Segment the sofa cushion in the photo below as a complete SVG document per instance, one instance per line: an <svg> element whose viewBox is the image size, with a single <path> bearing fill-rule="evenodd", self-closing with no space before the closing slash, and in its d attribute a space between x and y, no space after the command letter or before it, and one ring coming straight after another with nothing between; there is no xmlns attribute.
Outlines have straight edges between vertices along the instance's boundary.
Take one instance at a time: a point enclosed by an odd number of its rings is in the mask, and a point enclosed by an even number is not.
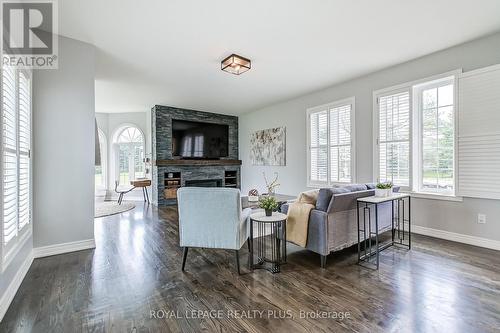
<svg viewBox="0 0 500 333"><path fill-rule="evenodd" d="M319 191L318 197L316 203L316 208L317 210L326 211L332 196L331 189L327 188L321 188Z"/></svg>
<svg viewBox="0 0 500 333"><path fill-rule="evenodd" d="M336 188L332 188L330 189L332 194L332 195L346 193L350 192L350 190L348 188L344 187L340 187Z"/></svg>
<svg viewBox="0 0 500 333"><path fill-rule="evenodd" d="M364 184L352 184L342 187L348 190L350 192L364 191L368 189L366 185Z"/></svg>
<svg viewBox="0 0 500 333"><path fill-rule="evenodd" d="M330 205L327 210L327 213L332 213L346 211L356 209L357 205L357 199L362 197L366 197L374 195L374 190L367 190L363 191L357 191L345 193L341 194L333 195L331 200Z"/></svg>
<svg viewBox="0 0 500 333"><path fill-rule="evenodd" d="M376 184L374 183L367 183L365 184L367 187L367 189L374 189L376 188Z"/></svg>
<svg viewBox="0 0 500 333"><path fill-rule="evenodd" d="M332 188L324 188L320 189L316 203L316 209L319 210L323 211L327 211L329 205L331 200L332 196L336 194L346 193L350 192L349 190L343 187L336 187Z"/></svg>

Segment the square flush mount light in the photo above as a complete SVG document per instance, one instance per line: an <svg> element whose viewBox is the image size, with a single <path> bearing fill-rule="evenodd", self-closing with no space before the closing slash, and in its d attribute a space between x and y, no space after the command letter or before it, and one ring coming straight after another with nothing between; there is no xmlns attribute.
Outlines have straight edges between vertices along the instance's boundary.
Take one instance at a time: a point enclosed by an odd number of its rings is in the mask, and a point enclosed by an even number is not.
<svg viewBox="0 0 500 333"><path fill-rule="evenodd" d="M221 63L221 70L237 75L239 75L247 71L251 68L251 61L248 59L238 55L234 54L233 54L225 58Z"/></svg>

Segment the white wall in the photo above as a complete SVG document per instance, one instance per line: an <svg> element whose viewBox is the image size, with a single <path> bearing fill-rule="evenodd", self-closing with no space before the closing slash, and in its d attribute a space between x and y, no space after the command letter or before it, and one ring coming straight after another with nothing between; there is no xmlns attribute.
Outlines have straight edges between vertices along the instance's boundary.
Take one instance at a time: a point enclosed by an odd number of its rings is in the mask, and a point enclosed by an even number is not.
<svg viewBox="0 0 500 333"><path fill-rule="evenodd" d="M240 157L243 161L242 172L242 191L247 192L251 187L264 191L263 170L271 177L273 172L278 171L281 186L277 192L295 195L306 188L307 171L306 122L306 109L315 106L354 96L356 100L356 166L357 182L373 182L373 142L372 95L373 91L406 82L461 68L465 71L500 63L500 33L480 39L389 68L313 93L245 114L239 118L239 127ZM464 202L449 202L440 200L414 199L412 213L413 223L420 226L500 241L500 201L494 200L464 198ZM259 167L251 165L249 157L249 138L252 131L285 125L287 130L286 145L287 167ZM477 224L476 219L479 212L487 214L487 224Z"/></svg>
<svg viewBox="0 0 500 333"><path fill-rule="evenodd" d="M111 191L114 190L115 175L115 171L113 147L113 136L125 125L132 125L140 129L143 133L145 137L145 144L146 154L151 152L151 127L150 120L148 123L148 112L107 113L101 113L97 112L96 116L98 127L102 130L106 137L107 141L106 171L107 173L107 189ZM142 191L138 189L135 193L131 193L134 198L142 197ZM126 197L130 198L131 194Z"/></svg>
<svg viewBox="0 0 500 333"><path fill-rule="evenodd" d="M94 239L94 148L95 141L94 46L61 36L59 42L59 70L37 70L33 76L33 118L34 130L33 134L34 192L34 246L39 247Z"/></svg>

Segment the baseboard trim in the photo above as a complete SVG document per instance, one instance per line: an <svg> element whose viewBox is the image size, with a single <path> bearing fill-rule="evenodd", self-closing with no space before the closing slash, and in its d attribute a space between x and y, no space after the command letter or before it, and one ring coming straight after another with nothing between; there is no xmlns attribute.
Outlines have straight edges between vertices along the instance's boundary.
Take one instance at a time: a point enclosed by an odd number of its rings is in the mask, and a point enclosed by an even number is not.
<svg viewBox="0 0 500 333"><path fill-rule="evenodd" d="M20 267L11 282L8 286L4 294L0 300L0 322L1 322L15 296L25 277L34 259L32 251L30 253Z"/></svg>
<svg viewBox="0 0 500 333"><path fill-rule="evenodd" d="M433 237L466 244L481 247L500 251L500 241L479 237L456 233L442 230L425 227L416 225L411 226L412 233Z"/></svg>
<svg viewBox="0 0 500 333"><path fill-rule="evenodd" d="M96 246L94 239L84 240L80 241L64 243L34 248L33 251L33 258L39 258L56 255L72 252L90 249L94 249Z"/></svg>

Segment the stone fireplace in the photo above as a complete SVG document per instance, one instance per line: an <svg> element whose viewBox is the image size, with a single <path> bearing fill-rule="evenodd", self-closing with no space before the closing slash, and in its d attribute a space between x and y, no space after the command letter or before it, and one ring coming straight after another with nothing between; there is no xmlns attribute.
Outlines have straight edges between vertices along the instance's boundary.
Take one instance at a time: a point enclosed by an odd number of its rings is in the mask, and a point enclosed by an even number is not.
<svg viewBox="0 0 500 333"><path fill-rule="evenodd" d="M240 168L241 162L238 158L238 117L232 116L157 105L152 108L152 120L153 168L153 203L159 205L175 205L177 189L184 186L217 187L223 187L240 188ZM228 125L229 129L228 157L214 160L191 160L175 159L172 155L172 119L193 121Z"/></svg>

